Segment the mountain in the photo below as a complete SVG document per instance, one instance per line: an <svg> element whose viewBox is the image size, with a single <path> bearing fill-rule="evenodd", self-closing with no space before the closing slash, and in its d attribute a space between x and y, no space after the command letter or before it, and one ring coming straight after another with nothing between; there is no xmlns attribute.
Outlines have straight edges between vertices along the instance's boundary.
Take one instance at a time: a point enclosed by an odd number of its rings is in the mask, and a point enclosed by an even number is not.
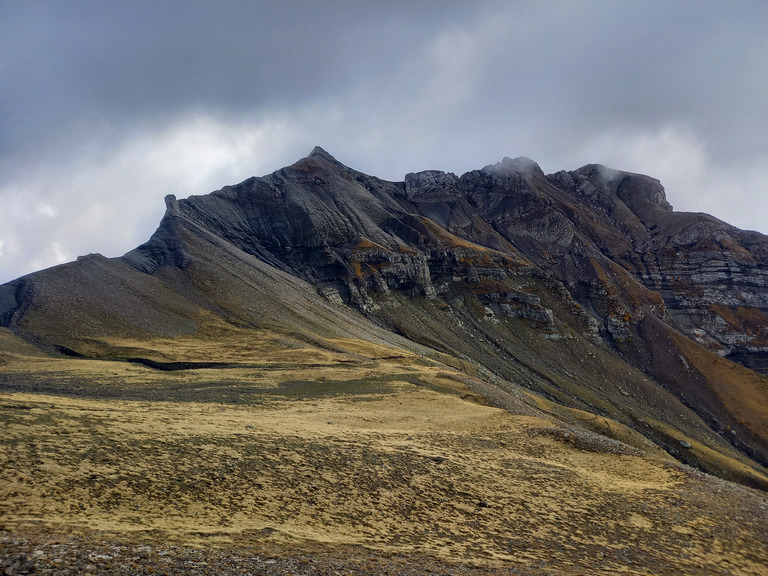
<svg viewBox="0 0 768 576"><path fill-rule="evenodd" d="M765 369L768 350L768 237L739 230L704 214L674 213L658 180L594 165L546 176L529 158L509 159L460 176L434 171L407 174L403 182L388 182L351 170L317 147L307 158L269 175L184 200L168 197L166 215L150 241L114 261L94 255L2 285L0 317L4 326L43 349L100 358L124 358L134 353L105 343L100 336L172 336L195 331L202 310L238 324L315 324L314 332L330 329L321 317L331 307L347 307L333 322L336 332L353 333L358 310L377 327L476 365L484 373L533 390L561 404L615 418L646 435L684 461L714 470L700 455L679 449L679 440L647 423L657 419L712 447L730 445L762 465L768 464L768 434ZM328 301L323 305L303 294L310 285ZM689 416L679 419L681 403Z"/></svg>
<svg viewBox="0 0 768 576"><path fill-rule="evenodd" d="M0 392L25 395L27 405L37 396L149 402L218 402L260 405L278 390L295 392L294 401L318 395L392 393L391 398L377 396L377 414L390 414L405 385L479 404L478 414L496 406L517 417L558 423L540 429L573 449L601 454L598 468L636 453L670 467L669 457L720 478L765 491L768 478L768 237L736 228L707 215L674 212L658 179L593 165L548 175L530 158L508 159L462 175L427 170L392 183L351 169L319 147L291 166L202 196L166 197L166 213L150 240L117 259L95 254L0 285L1 364ZM753 498L724 483L734 504ZM445 423L423 429L444 435L452 424ZM382 417L380 435L396 422ZM424 419L447 418L425 408Z"/></svg>

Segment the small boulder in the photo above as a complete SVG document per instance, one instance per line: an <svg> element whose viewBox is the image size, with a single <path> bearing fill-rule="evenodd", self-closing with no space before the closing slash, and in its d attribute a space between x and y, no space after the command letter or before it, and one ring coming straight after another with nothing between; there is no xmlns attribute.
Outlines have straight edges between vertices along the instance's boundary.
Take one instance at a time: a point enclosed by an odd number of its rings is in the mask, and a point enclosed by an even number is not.
<svg viewBox="0 0 768 576"><path fill-rule="evenodd" d="M24 574L29 574L35 572L35 557L23 553L5 560L2 565L3 569L2 574L4 576L14 576Z"/></svg>

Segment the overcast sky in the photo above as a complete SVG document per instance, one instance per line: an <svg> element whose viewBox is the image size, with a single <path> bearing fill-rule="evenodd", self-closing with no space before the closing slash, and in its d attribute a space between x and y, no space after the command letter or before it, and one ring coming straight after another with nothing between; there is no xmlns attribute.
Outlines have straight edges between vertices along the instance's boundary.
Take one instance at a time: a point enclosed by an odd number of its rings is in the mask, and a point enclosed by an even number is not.
<svg viewBox="0 0 768 576"><path fill-rule="evenodd" d="M764 1L649 0L509 1L358 1L30 0L0 0L0 282L92 252L117 257L149 238L164 213L163 196L202 194L287 166L320 145L348 166L386 179L401 180L407 172L432 169L462 173L509 157L528 156L548 173L594 163L659 177L675 210L707 212L740 227L768 233L768 3Z"/></svg>

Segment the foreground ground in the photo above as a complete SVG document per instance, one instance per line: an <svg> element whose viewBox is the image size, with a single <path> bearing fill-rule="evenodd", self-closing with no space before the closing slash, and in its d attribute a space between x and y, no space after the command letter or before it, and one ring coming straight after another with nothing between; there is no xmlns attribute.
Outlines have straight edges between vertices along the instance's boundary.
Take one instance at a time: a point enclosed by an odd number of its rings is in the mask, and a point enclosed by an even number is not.
<svg viewBox="0 0 768 576"><path fill-rule="evenodd" d="M768 563L768 501L765 494L696 472L628 436L625 444L538 412L531 404L507 398L507 410L491 406L477 392L482 383L420 356L351 341L336 342L334 351L264 334L262 351L245 362L168 371L134 363L44 357L20 345L4 354L0 394L0 558L12 572L27 565L44 574L427 574L765 574Z"/></svg>

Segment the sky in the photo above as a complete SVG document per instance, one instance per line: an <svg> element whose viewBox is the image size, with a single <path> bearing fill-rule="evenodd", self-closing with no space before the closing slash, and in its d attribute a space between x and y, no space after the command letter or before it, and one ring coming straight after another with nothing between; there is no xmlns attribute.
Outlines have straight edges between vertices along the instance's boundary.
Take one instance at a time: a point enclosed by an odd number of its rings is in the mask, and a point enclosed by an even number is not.
<svg viewBox="0 0 768 576"><path fill-rule="evenodd" d="M547 174L595 163L659 178L675 211L707 212L738 227L768 233L768 3L764 0L536 0L247 1L243 0L0 0L0 283L92 252L117 257L147 240L162 219L166 193L180 198L207 193L294 163L319 145L350 167L388 180L401 181L407 173L434 168L459 174L511 157L532 157Z"/></svg>

